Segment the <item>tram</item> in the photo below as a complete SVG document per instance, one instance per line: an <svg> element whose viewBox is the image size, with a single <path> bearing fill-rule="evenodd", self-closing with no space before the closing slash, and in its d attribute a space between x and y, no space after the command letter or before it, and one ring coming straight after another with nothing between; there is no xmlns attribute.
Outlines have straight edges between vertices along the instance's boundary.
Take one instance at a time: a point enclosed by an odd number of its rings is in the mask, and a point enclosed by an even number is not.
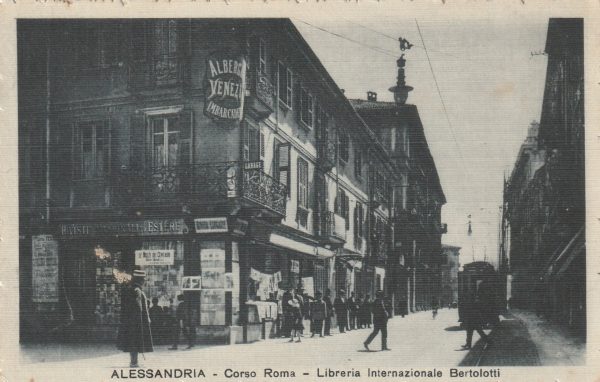
<svg viewBox="0 0 600 382"><path fill-rule="evenodd" d="M482 317L485 324L494 325L499 321L499 314L503 312L502 294L500 293L504 287L501 278L498 273L490 263L482 261L476 261L463 266L463 271L458 272L458 308L459 320L462 324L465 308L465 303L470 295L476 296L480 304Z"/></svg>

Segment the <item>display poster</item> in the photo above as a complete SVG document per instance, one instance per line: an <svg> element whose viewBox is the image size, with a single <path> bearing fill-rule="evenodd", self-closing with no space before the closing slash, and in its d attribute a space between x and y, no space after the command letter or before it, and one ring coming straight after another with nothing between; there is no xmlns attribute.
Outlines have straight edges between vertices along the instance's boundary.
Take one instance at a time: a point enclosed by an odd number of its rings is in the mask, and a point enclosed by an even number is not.
<svg viewBox="0 0 600 382"><path fill-rule="evenodd" d="M302 279L302 283L304 290L304 292L306 295L314 297L314 281L313 277L303 277Z"/></svg>
<svg viewBox="0 0 600 382"><path fill-rule="evenodd" d="M223 243L217 242L208 242L204 244L208 247L200 249L200 258L202 274L202 289L225 289L225 251Z"/></svg>
<svg viewBox="0 0 600 382"><path fill-rule="evenodd" d="M32 301L38 303L54 303L59 301L59 283L58 244L52 235L36 235L32 237Z"/></svg>
<svg viewBox="0 0 600 382"><path fill-rule="evenodd" d="M298 274L300 273L300 262L297 260L291 260L290 272Z"/></svg>
<svg viewBox="0 0 600 382"><path fill-rule="evenodd" d="M182 290L201 290L202 284L202 277L200 276L184 276L182 279Z"/></svg>
<svg viewBox="0 0 600 382"><path fill-rule="evenodd" d="M174 265L175 251L172 249L163 250L157 249L147 249L143 250L135 250L135 265L144 266L157 266Z"/></svg>
<svg viewBox="0 0 600 382"><path fill-rule="evenodd" d="M217 289L213 290L201 290L200 309L200 320L201 325L225 325L225 290L221 289Z"/></svg>

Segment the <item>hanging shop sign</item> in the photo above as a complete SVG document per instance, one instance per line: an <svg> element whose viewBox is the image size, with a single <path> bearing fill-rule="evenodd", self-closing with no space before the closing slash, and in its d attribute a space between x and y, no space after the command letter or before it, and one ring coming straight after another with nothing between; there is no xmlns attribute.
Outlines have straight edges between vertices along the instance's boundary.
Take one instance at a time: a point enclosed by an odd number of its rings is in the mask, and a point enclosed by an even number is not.
<svg viewBox="0 0 600 382"><path fill-rule="evenodd" d="M185 234L189 232L188 228L183 219L148 219L136 221L122 222L88 223L62 224L59 227L59 232L63 237L72 238L87 236L101 235L108 236L118 235L123 236L143 236L166 235L178 235Z"/></svg>
<svg viewBox="0 0 600 382"><path fill-rule="evenodd" d="M58 246L57 242L52 235L37 235L32 237L32 301L38 303L53 303L58 302L59 296L59 291L58 287L59 283L58 252Z"/></svg>
<svg viewBox="0 0 600 382"><path fill-rule="evenodd" d="M246 63L245 58L241 55L237 55L225 52L217 52L208 56L206 64L205 87L205 102L204 113L209 117L219 122L236 121L242 120L246 85L245 83L246 75Z"/></svg>
<svg viewBox="0 0 600 382"><path fill-rule="evenodd" d="M174 260L175 254L173 249L167 250L150 249L148 250L135 250L135 265L144 266L161 266L174 265Z"/></svg>
<svg viewBox="0 0 600 382"><path fill-rule="evenodd" d="M196 233L224 233L228 232L228 225L226 217L218 217L214 218L200 218L194 219Z"/></svg>

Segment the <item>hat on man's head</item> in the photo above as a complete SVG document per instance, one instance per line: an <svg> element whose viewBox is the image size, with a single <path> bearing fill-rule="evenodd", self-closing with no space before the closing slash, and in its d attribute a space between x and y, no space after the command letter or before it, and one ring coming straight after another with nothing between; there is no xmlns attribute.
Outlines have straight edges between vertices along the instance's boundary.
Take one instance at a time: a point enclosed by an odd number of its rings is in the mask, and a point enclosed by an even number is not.
<svg viewBox="0 0 600 382"><path fill-rule="evenodd" d="M137 270L136 268L133 273L133 277L146 277L146 272L142 270Z"/></svg>

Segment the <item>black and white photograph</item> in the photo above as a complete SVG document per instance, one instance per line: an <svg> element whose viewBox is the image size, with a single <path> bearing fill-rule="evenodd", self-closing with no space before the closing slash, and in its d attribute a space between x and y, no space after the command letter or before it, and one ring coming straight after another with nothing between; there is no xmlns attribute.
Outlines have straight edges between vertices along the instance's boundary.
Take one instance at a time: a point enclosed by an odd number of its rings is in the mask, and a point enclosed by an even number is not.
<svg viewBox="0 0 600 382"><path fill-rule="evenodd" d="M591 371L571 380L548 370L585 370L598 342L589 335L596 316L590 309L590 274L586 265L586 221L591 224L586 198L594 197L586 187L586 74L588 18L553 15L453 17L423 13L416 17L396 11L319 17L308 12L271 17L206 17L197 11L175 17L127 13L105 17L15 17L16 135L18 166L16 193L18 240L13 256L18 267L14 356L32 381L125 379L195 381L368 380L532 380L547 381L592 380ZM7 363L1 365L0 380L11 380Z"/></svg>

